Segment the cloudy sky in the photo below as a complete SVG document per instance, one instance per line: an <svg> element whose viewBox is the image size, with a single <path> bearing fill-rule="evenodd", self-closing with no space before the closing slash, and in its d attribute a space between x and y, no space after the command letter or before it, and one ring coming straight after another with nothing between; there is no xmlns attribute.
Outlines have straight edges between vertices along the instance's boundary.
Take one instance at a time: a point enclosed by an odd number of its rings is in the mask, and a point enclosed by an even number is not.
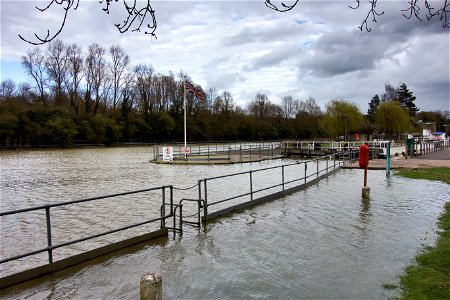
<svg viewBox="0 0 450 300"><path fill-rule="evenodd" d="M92 43L97 43L108 49L113 44L120 45L129 54L132 64L151 64L156 72L163 73L183 71L204 88L214 87L220 92L224 90L230 91L236 103L244 108L260 92L265 93L271 102L280 104L283 96L289 95L302 100L312 96L323 109L330 99L341 98L357 103L363 113L367 112L368 103L375 94L383 94L385 82L398 87L404 81L417 98L415 105L423 111L436 110L449 110L449 68L449 51L450 29L442 29L442 22L436 18L429 21L406 20L401 14L407 1L379 1L379 10L385 12L376 23L369 23L372 32L362 31L358 29L369 10L368 1L361 0L361 6L357 11L347 8L355 1L302 1L289 12L281 13L268 9L263 0L241 1L153 1L152 6L155 11L158 24L156 39L142 33L119 33L114 25L124 20L126 16L122 2L112 2L110 15L101 10L106 5L95 1L80 0L77 10L70 10L66 24L59 38L66 43L76 43L86 49ZM63 11L61 7L46 14L40 13L35 9L36 5L43 6L50 1L1 0L1 81L10 78L17 82L30 81L20 64L20 57L34 47L20 40L18 33L32 40L34 33L45 36L47 28L54 33L62 19ZM431 1L436 7L444 1ZM426 20L422 7L422 18Z"/></svg>

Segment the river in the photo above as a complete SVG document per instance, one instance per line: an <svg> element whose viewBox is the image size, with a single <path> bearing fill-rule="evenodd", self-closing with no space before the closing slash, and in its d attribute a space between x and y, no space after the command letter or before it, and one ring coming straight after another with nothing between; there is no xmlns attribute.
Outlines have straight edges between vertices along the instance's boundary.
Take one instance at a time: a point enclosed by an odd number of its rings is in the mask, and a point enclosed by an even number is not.
<svg viewBox="0 0 450 300"><path fill-rule="evenodd" d="M398 294L398 290L387 290L382 287L386 283L398 283L398 276L424 246L434 244L436 237L436 220L449 196L447 184L422 180L413 180L395 176L386 179L384 171L369 171L368 184L371 188L371 201L361 201L362 170L340 170L340 172L303 191L285 197L208 223L206 230L200 232L191 227L182 237L162 239L155 243L123 251L121 255L102 259L23 285L2 291L0 297L21 299L102 298L137 299L139 292L139 278L143 273L156 271L162 273L165 299L334 298L388 298ZM283 164L287 160L278 160L255 163L214 166L157 165L149 162L152 151L151 147L110 148L0 152L1 174L1 211L51 203L170 184L180 187L194 186L198 179ZM2 256L7 254L14 239L21 241L16 234L12 235L7 232L27 225L14 223L1 218ZM80 222L79 231L95 225L99 212L94 210L93 214L78 218L79 212L72 212L75 227ZM125 199L123 204L114 204L129 208Z"/></svg>

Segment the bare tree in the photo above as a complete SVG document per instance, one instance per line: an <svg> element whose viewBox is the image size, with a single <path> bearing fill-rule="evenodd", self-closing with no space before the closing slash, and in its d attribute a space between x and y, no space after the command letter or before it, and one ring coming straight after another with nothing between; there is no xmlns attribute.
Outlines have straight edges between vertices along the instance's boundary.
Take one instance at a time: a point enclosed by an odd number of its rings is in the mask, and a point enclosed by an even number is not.
<svg viewBox="0 0 450 300"><path fill-rule="evenodd" d="M222 94L221 97L223 100L223 106L219 109L221 109L221 113L227 116L229 116L234 107L234 101L232 96L230 92L225 90Z"/></svg>
<svg viewBox="0 0 450 300"><path fill-rule="evenodd" d="M308 99L304 101L299 109L300 110L304 111L310 115L316 117L318 117L323 114L320 108L317 104L315 99L311 97L308 98Z"/></svg>
<svg viewBox="0 0 450 300"><path fill-rule="evenodd" d="M109 64L112 82L112 100L113 112L114 112L119 101L120 93L121 95L121 90L124 86L126 82L125 80L126 74L125 74L127 67L129 63L129 57L121 47L117 45L110 46L109 52L111 56L111 63Z"/></svg>
<svg viewBox="0 0 450 300"><path fill-rule="evenodd" d="M16 89L16 85L15 82L10 79L5 79L7 80L2 81L0 85L0 99L4 99L11 98L14 94Z"/></svg>
<svg viewBox="0 0 450 300"><path fill-rule="evenodd" d="M65 78L65 83L66 89L68 93L71 107L73 107L75 114L79 114L80 99L79 94L79 90L83 76L83 58L82 54L81 47L75 44L67 46L66 51L67 75Z"/></svg>
<svg viewBox="0 0 450 300"><path fill-rule="evenodd" d="M144 33L156 38L155 32L157 27L155 12L151 5L151 0L146 0L146 4L141 7L137 5L142 3L136 0L131 1L123 0L124 9L127 14L127 16L124 21L115 25L119 32L124 33L131 29L134 32L140 32L144 23L146 23ZM47 0L49 1L47 5L43 7L34 7L41 13L49 12L53 8L61 7L64 11L60 25L52 34L48 28L45 35L34 34L35 39L31 40L20 35L18 36L24 41L34 45L41 45L52 41L61 33L66 23L69 12L70 10L77 10L81 0ZM109 14L111 5L120 0L99 0L99 4L105 4L103 11ZM150 23L145 21L150 17ZM133 5L128 5L130 1Z"/></svg>
<svg viewBox="0 0 450 300"><path fill-rule="evenodd" d="M255 117L256 118L263 118L268 116L269 112L269 101L267 95L260 93L258 93L253 101L249 103L247 109L251 116Z"/></svg>
<svg viewBox="0 0 450 300"><path fill-rule="evenodd" d="M298 112L299 108L299 100L294 100L292 96L286 96L282 98L282 103L284 115L284 117L288 119L291 118L295 117Z"/></svg>
<svg viewBox="0 0 450 300"><path fill-rule="evenodd" d="M218 96L217 90L215 87L211 87L206 91L205 96L206 94L205 101L209 110L212 111L213 109L213 105L215 100Z"/></svg>
<svg viewBox="0 0 450 300"><path fill-rule="evenodd" d="M97 114L102 94L102 93L106 92L101 90L102 85L103 86L106 79L106 62L104 57L106 52L104 48L99 45L95 43L89 46L85 64L86 91L85 104L87 105L86 110L87 112L91 112L92 107L91 106L92 102L95 101L94 114ZM95 99L92 99L94 95Z"/></svg>
<svg viewBox="0 0 450 300"><path fill-rule="evenodd" d="M66 48L64 44L61 40L57 39L48 44L48 49L46 59L45 61L46 71L50 80L54 84L50 86L55 95L55 105L62 105L64 97L63 88L63 84L65 80L66 72Z"/></svg>
<svg viewBox="0 0 450 300"><path fill-rule="evenodd" d="M27 54L21 57L22 63L26 71L34 80L36 84L36 87L38 91L40 101L46 106L48 105L45 94L45 86L48 79L45 75L45 58L40 49L36 47L32 50L28 50Z"/></svg>
<svg viewBox="0 0 450 300"><path fill-rule="evenodd" d="M398 88L396 88L392 85L389 83L385 83L385 92L382 96L382 100L383 102L387 101L391 101L397 99L398 97Z"/></svg>
<svg viewBox="0 0 450 300"><path fill-rule="evenodd" d="M134 74L135 84L139 101L138 108L145 117L151 110L150 104L152 83L154 74L153 66L149 65L149 66L142 64L138 64L140 65L135 66L133 70Z"/></svg>
<svg viewBox="0 0 450 300"><path fill-rule="evenodd" d="M28 82L22 82L21 84L20 82L17 88L17 95L20 101L27 103L29 102L32 95L32 88Z"/></svg>
<svg viewBox="0 0 450 300"><path fill-rule="evenodd" d="M421 21L419 3L423 3L426 11L425 15L428 21L437 16L442 22L443 28L450 28L448 14L450 11L450 0L442 0L437 4L440 6L432 6L428 0L408 0L406 8L401 11L403 16L408 19L414 17ZM377 23L377 17L384 15L384 11L377 9L378 0L366 0L370 7L369 11L359 27L361 31L364 29L369 33L371 29L368 22L373 21L371 22ZM299 0L295 0L292 4L287 4L283 2L274 4L269 0L265 0L265 5L269 8L279 12L286 12L292 10L299 2ZM361 0L355 0L355 5L348 7L352 9L360 9Z"/></svg>

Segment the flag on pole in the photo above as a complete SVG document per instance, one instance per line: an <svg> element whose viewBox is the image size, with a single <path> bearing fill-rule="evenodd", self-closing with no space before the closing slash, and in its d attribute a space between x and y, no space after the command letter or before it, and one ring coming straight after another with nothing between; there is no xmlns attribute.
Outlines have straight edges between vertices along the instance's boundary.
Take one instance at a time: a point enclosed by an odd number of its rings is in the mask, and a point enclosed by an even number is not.
<svg viewBox="0 0 450 300"><path fill-rule="evenodd" d="M199 89L198 89L191 84L190 82L186 81L185 80L185 85L186 91L190 92L191 93L195 96L202 101L206 100L205 99L205 95L204 92Z"/></svg>

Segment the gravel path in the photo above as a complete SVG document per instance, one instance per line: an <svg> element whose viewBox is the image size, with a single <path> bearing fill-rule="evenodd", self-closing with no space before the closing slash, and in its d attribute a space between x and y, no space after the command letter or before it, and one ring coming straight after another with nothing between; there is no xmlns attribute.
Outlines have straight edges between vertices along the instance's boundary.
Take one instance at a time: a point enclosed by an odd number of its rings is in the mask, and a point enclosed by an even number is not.
<svg viewBox="0 0 450 300"><path fill-rule="evenodd" d="M415 157L410 157L406 158L403 156L395 156L391 158L391 169L408 168L412 169L432 167L446 167L450 168L450 149L448 148L436 152L424 155ZM374 159L369 162L369 169L386 169L386 159Z"/></svg>

